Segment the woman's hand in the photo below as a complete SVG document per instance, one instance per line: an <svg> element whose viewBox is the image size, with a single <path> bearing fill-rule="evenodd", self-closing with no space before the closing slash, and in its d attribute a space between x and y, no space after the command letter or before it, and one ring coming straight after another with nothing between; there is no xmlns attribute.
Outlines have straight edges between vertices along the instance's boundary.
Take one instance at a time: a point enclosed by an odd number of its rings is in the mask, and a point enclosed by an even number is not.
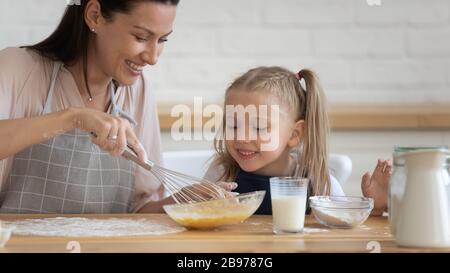
<svg viewBox="0 0 450 273"><path fill-rule="evenodd" d="M136 136L132 127L128 120L110 115L100 111L84 108L73 108L73 120L75 128L78 128L82 130L93 134L92 142L97 145L103 150L108 152L114 156L120 156L124 151L127 145L131 147L136 153L141 161L145 162L147 158L146 153L142 145Z"/></svg>

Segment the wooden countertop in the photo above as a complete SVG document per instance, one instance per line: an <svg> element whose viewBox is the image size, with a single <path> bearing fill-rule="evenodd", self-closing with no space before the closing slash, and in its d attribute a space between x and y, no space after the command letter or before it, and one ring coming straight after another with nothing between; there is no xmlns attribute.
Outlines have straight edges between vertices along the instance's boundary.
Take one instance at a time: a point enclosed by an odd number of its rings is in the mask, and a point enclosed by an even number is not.
<svg viewBox="0 0 450 273"><path fill-rule="evenodd" d="M367 252L376 251L378 246L381 252L429 252L442 251L450 252L450 249L424 249L402 248L397 247L389 231L387 217L371 217L361 226L353 230L333 229L326 229L309 216L306 217L305 227L309 229L306 233L289 235L273 235L272 230L272 216L253 216L243 223L220 228L215 230L188 230L177 234L133 237L97 238L67 238L45 237L30 237L14 236L0 252L69 252L66 245L73 240L79 242L82 252L147 252L170 253L174 252L223 253L237 252L246 253L304 252ZM145 215L131 214L129 215L104 215L80 216L90 218L131 218L138 219L143 218L157 220L172 225L176 224L165 214L151 214ZM23 219L53 217L57 216L27 215L0 215L0 220L11 221Z"/></svg>
<svg viewBox="0 0 450 273"><path fill-rule="evenodd" d="M377 105L331 105L329 113L331 125L332 129L345 130L371 130L388 129L407 130L422 129L431 130L442 129L446 130L450 129L450 105L390 105L381 106ZM171 117L170 113L171 107L168 105L158 105L161 130L166 131L170 130L173 123L179 119L178 117ZM203 118L203 124L210 119L211 118ZM194 121L194 112L190 120ZM193 122L191 128L195 128Z"/></svg>

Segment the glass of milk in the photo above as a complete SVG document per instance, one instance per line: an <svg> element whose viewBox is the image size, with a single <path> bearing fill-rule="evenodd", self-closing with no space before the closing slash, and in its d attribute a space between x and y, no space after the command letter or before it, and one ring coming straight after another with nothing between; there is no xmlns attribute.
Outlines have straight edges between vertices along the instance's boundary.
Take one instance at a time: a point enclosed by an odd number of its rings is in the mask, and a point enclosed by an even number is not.
<svg viewBox="0 0 450 273"><path fill-rule="evenodd" d="M307 195L309 179L305 178L291 177L272 177L270 181L271 198L273 219L273 232L276 234L281 234L302 232L304 225Z"/></svg>

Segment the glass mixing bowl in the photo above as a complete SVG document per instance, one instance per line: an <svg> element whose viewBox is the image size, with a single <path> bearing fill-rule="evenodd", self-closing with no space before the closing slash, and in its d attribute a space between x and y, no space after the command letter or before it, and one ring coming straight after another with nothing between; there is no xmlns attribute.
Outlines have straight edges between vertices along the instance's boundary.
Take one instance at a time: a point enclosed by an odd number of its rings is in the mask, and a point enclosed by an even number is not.
<svg viewBox="0 0 450 273"><path fill-rule="evenodd" d="M373 209L374 203L372 198L360 197L338 196L315 196L309 198L312 212L315 217L321 224L331 228L344 228L348 229L356 227L365 222Z"/></svg>
<svg viewBox="0 0 450 273"><path fill-rule="evenodd" d="M170 217L179 224L188 228L199 229L205 229L212 228L224 225L234 224L242 222L254 214L261 204L265 195L265 191L257 191L255 192L247 193L228 198L187 204L174 204L162 206L163 208Z"/></svg>

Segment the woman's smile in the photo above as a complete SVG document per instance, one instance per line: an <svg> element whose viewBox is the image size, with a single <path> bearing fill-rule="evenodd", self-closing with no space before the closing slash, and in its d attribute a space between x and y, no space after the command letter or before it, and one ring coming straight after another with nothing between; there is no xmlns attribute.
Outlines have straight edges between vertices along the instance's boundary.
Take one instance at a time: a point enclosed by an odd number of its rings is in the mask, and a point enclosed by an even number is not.
<svg viewBox="0 0 450 273"><path fill-rule="evenodd" d="M144 66L137 64L128 60L125 61L125 62L130 72L130 74L134 76L135 77L140 76L142 73Z"/></svg>

